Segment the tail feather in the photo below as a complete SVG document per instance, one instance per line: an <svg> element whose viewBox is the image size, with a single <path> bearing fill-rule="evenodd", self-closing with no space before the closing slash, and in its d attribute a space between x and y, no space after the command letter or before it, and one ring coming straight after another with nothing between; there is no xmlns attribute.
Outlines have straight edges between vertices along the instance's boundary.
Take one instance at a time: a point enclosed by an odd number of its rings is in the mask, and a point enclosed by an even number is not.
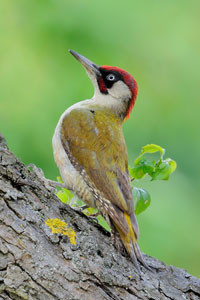
<svg viewBox="0 0 200 300"><path fill-rule="evenodd" d="M138 233L138 227L136 219L134 214L133 213L130 217L126 212L124 212L124 216L126 221L128 225L129 230L128 234L124 234L124 233L117 224L114 223L114 225L117 230L118 231L122 242L134 265L138 271L139 273L140 271L138 261L146 268L150 270L152 269L146 264L144 260L141 252L137 243Z"/></svg>
<svg viewBox="0 0 200 300"><path fill-rule="evenodd" d="M143 266L147 269L151 271L153 271L151 267L148 266L148 265L144 260L141 252L139 247L137 243L136 244L135 242L134 247L136 254L137 258Z"/></svg>
<svg viewBox="0 0 200 300"><path fill-rule="evenodd" d="M133 229L134 232L137 240L139 237L139 229L138 225L134 212L130 215L131 222Z"/></svg>

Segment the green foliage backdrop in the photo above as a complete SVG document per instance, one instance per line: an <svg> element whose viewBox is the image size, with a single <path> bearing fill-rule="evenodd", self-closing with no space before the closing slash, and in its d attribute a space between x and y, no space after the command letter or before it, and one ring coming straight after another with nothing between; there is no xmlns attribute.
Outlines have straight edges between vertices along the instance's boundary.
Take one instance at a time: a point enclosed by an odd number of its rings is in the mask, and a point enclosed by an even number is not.
<svg viewBox="0 0 200 300"><path fill-rule="evenodd" d="M167 149L168 156L176 160L178 168L169 181L146 182L144 186L151 194L152 202L148 210L138 216L140 228L140 246L143 251L166 262L186 269L196 276L200 276L200 240L199 236L200 226L200 187L199 182L200 166L199 151L200 147L199 124L199 111L200 107L199 94L200 44L199 34L200 22L199 14L200 8L200 1L172 0L167 1L153 0L98 1L86 0L45 0L41 1L11 0L1 0L0 5L0 130L7 138L10 148L26 163L34 163L43 169L47 177L54 179L59 175L53 159L51 144L52 135L60 114L73 103L91 97L93 93L92 87L81 65L67 52L68 48L74 49L99 64L115 65L125 69L135 76L139 86L139 95L129 121L124 124L124 130L129 152L129 158L132 163L143 145L153 143L161 145Z"/></svg>

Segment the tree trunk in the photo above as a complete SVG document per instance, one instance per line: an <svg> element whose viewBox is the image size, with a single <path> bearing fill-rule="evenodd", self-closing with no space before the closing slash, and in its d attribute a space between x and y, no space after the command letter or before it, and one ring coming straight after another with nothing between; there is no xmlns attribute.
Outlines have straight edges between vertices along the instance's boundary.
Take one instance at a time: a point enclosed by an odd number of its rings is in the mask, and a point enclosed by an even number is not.
<svg viewBox="0 0 200 300"><path fill-rule="evenodd" d="M4 138L0 135L0 262L0 300L5 299L53 300L57 299L74 300L104 300L165 299L200 299L200 280L192 276L185 271L172 266L168 266L152 257L144 256L150 266L157 267L154 273L141 267L141 274L137 273L128 257L121 254L112 246L110 236L106 231L84 215L75 211L60 201L53 193L46 189L42 181L34 172L29 170L24 164L9 151ZM67 236L53 234L45 222L48 218L57 218L66 222L76 232L76 245L72 244Z"/></svg>

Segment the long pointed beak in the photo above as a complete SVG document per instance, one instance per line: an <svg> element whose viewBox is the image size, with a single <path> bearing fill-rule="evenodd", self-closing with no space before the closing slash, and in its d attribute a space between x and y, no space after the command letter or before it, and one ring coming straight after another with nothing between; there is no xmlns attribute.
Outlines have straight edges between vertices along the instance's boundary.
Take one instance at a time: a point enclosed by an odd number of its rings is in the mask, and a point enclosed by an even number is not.
<svg viewBox="0 0 200 300"><path fill-rule="evenodd" d="M78 53L72 50L69 50L70 53L83 65L90 74L96 74L97 76L101 76L101 74L99 70L100 67L85 57Z"/></svg>

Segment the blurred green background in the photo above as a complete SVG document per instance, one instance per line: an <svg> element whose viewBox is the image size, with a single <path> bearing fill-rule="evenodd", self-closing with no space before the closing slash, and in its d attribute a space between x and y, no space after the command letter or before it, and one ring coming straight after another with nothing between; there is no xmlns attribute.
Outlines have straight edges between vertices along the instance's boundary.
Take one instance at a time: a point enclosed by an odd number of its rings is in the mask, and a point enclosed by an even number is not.
<svg viewBox="0 0 200 300"><path fill-rule="evenodd" d="M140 237L139 244L144 252L166 262L188 270L192 274L200 277L200 186L199 181L200 167L199 151L200 147L199 124L200 104L199 97L200 75L200 20L199 15L200 1L172 0L167 1L153 0L96 1L88 0L49 0L21 1L1 0L0 7L0 130L5 136L12 151L27 164L32 162L43 169L47 177L55 179L59 174L53 159L51 141L55 126L62 112L73 103L91 97L93 93L93 88L82 67L67 51L69 47L86 56L98 64L104 64L118 66L130 72L138 80L139 94L133 112L128 122L124 123L124 132L128 146L130 163L134 159L144 144L155 143L167 148L167 155L177 161L178 168L169 181L144 182L143 187L148 189L152 197L152 205L138 217L140 228Z"/></svg>

